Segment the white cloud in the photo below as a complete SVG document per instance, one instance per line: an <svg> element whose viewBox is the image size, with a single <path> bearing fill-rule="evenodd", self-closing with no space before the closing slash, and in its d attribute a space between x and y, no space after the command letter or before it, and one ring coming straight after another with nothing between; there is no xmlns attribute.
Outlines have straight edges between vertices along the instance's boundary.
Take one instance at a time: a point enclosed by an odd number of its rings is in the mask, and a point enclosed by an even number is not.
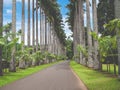
<svg viewBox="0 0 120 90"><path fill-rule="evenodd" d="M8 5L12 4L12 0L3 0L4 2L3 1L4 5Z"/></svg>
<svg viewBox="0 0 120 90"><path fill-rule="evenodd" d="M23 0L16 0L17 2L21 2ZM28 0L24 0L26 1Z"/></svg>
<svg viewBox="0 0 120 90"><path fill-rule="evenodd" d="M6 12L8 14L12 14L12 10L11 9L7 9Z"/></svg>
<svg viewBox="0 0 120 90"><path fill-rule="evenodd" d="M67 37L71 35L72 35L71 29L70 31L69 28L67 21L66 23L66 17L68 16L63 16L63 19L64 29Z"/></svg>

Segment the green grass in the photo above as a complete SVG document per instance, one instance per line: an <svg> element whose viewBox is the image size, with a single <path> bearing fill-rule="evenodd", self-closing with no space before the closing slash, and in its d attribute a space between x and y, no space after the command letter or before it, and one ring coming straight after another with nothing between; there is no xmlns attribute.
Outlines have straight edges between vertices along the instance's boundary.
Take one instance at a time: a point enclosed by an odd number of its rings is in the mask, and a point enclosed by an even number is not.
<svg viewBox="0 0 120 90"><path fill-rule="evenodd" d="M93 70L81 65L76 63L77 62L71 61L70 65L72 68L84 83L88 88L90 90L120 90L120 81L115 77L111 76L108 74L104 74L104 73Z"/></svg>
<svg viewBox="0 0 120 90"><path fill-rule="evenodd" d="M112 64L110 64L110 72L108 73L114 74L114 65ZM106 64L102 64L102 69L103 71L107 71L107 65ZM115 73L118 73L118 66L116 64L116 70L117 72Z"/></svg>
<svg viewBox="0 0 120 90"><path fill-rule="evenodd" d="M18 69L20 70L16 70L18 71L13 73L14 72L11 72L5 73L4 76L0 77L0 87L4 86L5 85L20 79L30 75L44 69L57 63L59 62L55 62L53 63L47 64L34 67L28 68L24 70Z"/></svg>

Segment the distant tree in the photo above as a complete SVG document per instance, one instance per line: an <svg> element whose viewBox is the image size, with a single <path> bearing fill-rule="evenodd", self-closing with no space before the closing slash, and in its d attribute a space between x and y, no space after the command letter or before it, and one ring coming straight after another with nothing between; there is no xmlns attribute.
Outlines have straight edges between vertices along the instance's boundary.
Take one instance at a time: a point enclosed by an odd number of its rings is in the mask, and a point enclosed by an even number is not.
<svg viewBox="0 0 120 90"><path fill-rule="evenodd" d="M98 21L98 29L100 33L103 33L103 35L115 35L114 31L112 32L107 32L106 28L105 30L103 26L103 25L109 22L109 21L114 19L115 18L114 9L114 0L99 0L98 9L97 7L97 11L98 15L97 13Z"/></svg>
<svg viewBox="0 0 120 90"><path fill-rule="evenodd" d="M66 54L68 58L68 59L72 59L73 55L73 42L70 38L69 36L66 41Z"/></svg>

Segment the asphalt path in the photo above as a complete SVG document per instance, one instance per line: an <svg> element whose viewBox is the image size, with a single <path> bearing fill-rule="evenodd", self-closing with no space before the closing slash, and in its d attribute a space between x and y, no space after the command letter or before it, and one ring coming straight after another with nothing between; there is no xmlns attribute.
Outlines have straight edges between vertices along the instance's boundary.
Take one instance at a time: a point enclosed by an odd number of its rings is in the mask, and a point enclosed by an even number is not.
<svg viewBox="0 0 120 90"><path fill-rule="evenodd" d="M1 88L0 89L1 90L87 90L87 89L80 79L79 79L71 69L69 66L69 61L65 61L58 64L54 65L53 66L43 70L39 72L29 76L20 80L16 81Z"/></svg>

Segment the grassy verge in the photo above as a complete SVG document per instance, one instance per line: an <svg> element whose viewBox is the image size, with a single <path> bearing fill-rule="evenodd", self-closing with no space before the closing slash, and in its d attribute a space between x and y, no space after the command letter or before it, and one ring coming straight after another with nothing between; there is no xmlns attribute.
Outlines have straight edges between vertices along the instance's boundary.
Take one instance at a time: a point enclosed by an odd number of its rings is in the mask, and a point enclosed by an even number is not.
<svg viewBox="0 0 120 90"><path fill-rule="evenodd" d="M85 84L87 86L89 90L120 90L120 81L115 77L111 77L111 76L107 74L103 74L102 72L97 72L99 71L92 70L88 68L76 63L77 62L71 61L70 65L72 68L80 78Z"/></svg>
<svg viewBox="0 0 120 90"><path fill-rule="evenodd" d="M9 72L4 74L4 76L0 77L0 87L1 87L7 84L15 81L30 75L44 69L48 67L58 63L59 62L55 62L53 63L47 64L34 67L28 68L24 70L19 69L18 71L13 73L14 72Z"/></svg>

